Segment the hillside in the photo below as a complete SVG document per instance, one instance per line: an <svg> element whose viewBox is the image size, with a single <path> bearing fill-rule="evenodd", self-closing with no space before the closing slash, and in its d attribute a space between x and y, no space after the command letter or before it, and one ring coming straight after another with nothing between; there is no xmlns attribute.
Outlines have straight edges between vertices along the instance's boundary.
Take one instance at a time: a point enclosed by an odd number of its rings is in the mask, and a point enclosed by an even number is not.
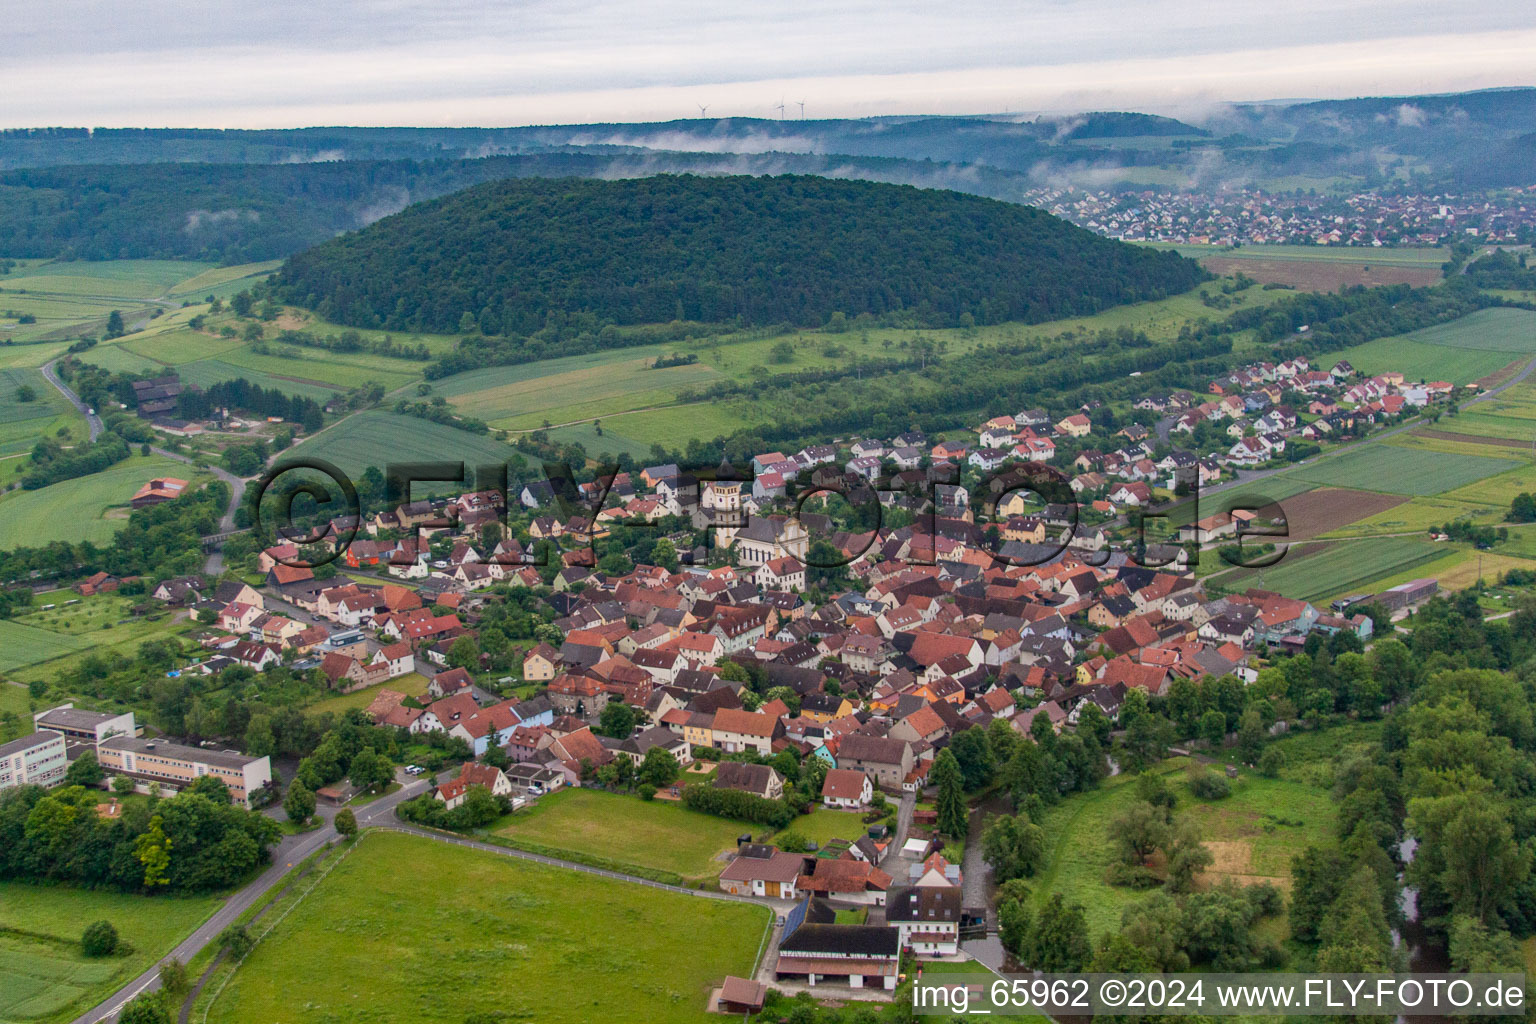
<svg viewBox="0 0 1536 1024"><path fill-rule="evenodd" d="M1014 321L1038 322L1185 291L1203 277L1193 260L1108 240L1031 208L946 191L810 177L660 177L620 181L528 179L491 182L410 209L292 257L278 275L278 296L348 324L397 330L458 331L467 312L482 333L525 333L541 327L549 311L583 312L620 325L671 321L822 324L836 311L850 315L910 311L925 325Z"/></svg>

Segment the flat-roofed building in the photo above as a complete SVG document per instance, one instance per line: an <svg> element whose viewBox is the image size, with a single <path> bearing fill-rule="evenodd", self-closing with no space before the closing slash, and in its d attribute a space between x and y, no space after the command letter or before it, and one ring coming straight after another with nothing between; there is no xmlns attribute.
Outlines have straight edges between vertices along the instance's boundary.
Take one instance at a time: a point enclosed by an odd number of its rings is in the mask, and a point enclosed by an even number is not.
<svg viewBox="0 0 1536 1024"><path fill-rule="evenodd" d="M62 782L69 767L64 737L57 732L44 730L0 745L0 790L26 785L52 786Z"/></svg>
<svg viewBox="0 0 1536 1024"><path fill-rule="evenodd" d="M214 751L157 740L136 738L131 736L116 736L105 740L98 747L98 758L103 770L146 780L167 783L178 789L184 788L202 776L214 776L225 783L234 801L248 807L251 794L272 780L269 757L252 757L228 750Z"/></svg>
<svg viewBox="0 0 1536 1024"><path fill-rule="evenodd" d="M137 730L133 711L119 713L91 711L74 707L70 702L33 715L34 726L41 730L49 730L60 734L68 741L77 741L87 743L94 747L107 738L118 735L134 736Z"/></svg>

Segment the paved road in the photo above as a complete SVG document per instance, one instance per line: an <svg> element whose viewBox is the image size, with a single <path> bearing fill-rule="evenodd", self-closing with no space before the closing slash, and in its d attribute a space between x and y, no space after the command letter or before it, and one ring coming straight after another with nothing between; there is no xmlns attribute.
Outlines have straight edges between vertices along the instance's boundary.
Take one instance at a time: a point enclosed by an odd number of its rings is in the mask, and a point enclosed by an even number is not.
<svg viewBox="0 0 1536 1024"><path fill-rule="evenodd" d="M282 880L292 867L339 836L328 821L323 827L311 832L284 837L274 852L273 863L255 879L229 898L219 910L164 958L92 1009L76 1018L72 1024L94 1024L114 1018L125 1004L144 991L154 991L159 987L158 970L172 956L185 963L213 941L246 910ZM393 820L394 806L426 790L425 781L413 781L395 793L354 809L360 828Z"/></svg>
<svg viewBox="0 0 1536 1024"><path fill-rule="evenodd" d="M104 428L101 419L83 403L80 399L57 375L54 365L58 362L57 358L40 367L47 380L87 419L89 430L89 439L94 442Z"/></svg>

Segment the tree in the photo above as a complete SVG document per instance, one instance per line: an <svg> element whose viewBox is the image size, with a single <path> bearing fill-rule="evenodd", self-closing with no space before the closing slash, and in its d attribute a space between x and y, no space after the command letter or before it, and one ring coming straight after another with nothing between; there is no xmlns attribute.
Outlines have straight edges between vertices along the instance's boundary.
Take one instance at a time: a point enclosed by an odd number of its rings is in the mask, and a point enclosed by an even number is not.
<svg viewBox="0 0 1536 1024"><path fill-rule="evenodd" d="M1080 904L1067 904L1058 892L1041 909L1024 943L1020 958L1027 966L1037 970L1053 973L1077 972L1084 969L1092 957L1084 910Z"/></svg>
<svg viewBox="0 0 1536 1024"><path fill-rule="evenodd" d="M105 337L111 339L123 336L126 332L124 319L120 310L112 309L109 314L105 329Z"/></svg>
<svg viewBox="0 0 1536 1024"><path fill-rule="evenodd" d="M135 783L132 777L125 775L118 775L113 778L111 785L112 791L120 796L124 796L132 792L135 787Z"/></svg>
<svg viewBox="0 0 1536 1024"><path fill-rule="evenodd" d="M1198 724L1198 732L1200 737L1213 747L1220 748L1227 734L1227 716L1219 710L1212 709L1201 715Z"/></svg>
<svg viewBox="0 0 1536 1024"><path fill-rule="evenodd" d="M1044 858L1044 834L1041 828L1031 822L1026 813L1013 816L1002 815L996 818L983 832L983 857L993 869L995 879L1001 884L1014 879L1030 877L1037 871Z"/></svg>
<svg viewBox="0 0 1536 1024"><path fill-rule="evenodd" d="M102 957L111 955L117 950L119 943L119 936L114 926L106 920L98 920L87 926L82 934L81 945L83 954L88 957Z"/></svg>
<svg viewBox="0 0 1536 1024"><path fill-rule="evenodd" d="M671 752L660 746L654 746L646 753L639 770L639 778L649 785L659 788L669 785L677 779L680 769L677 759Z"/></svg>
<svg viewBox="0 0 1536 1024"><path fill-rule="evenodd" d="M184 792L193 793L207 798L221 805L228 806L233 802L227 786L222 780L214 776L203 776L196 779Z"/></svg>
<svg viewBox="0 0 1536 1024"><path fill-rule="evenodd" d="M937 830L942 834L955 838L962 838L968 833L968 811L964 798L962 773L956 757L946 748L935 758L930 774L931 782L936 786Z"/></svg>
<svg viewBox="0 0 1536 1024"><path fill-rule="evenodd" d="M95 787L102 781L104 774L93 751L87 750L69 765L65 777L65 785L70 786L78 785L88 787Z"/></svg>
<svg viewBox="0 0 1536 1024"><path fill-rule="evenodd" d="M1237 749L1239 758L1246 764L1257 764L1262 754L1264 741L1266 735L1261 717L1258 710L1251 708L1243 712L1240 719L1237 737Z"/></svg>
<svg viewBox="0 0 1536 1024"><path fill-rule="evenodd" d="M629 705L617 700L611 700L604 707L599 717L598 732L609 737L620 739L628 738L634 730L636 722L636 713Z"/></svg>
<svg viewBox="0 0 1536 1024"><path fill-rule="evenodd" d="M37 395L36 390L29 385L24 384L17 388L15 394L16 400L20 403L30 403L36 401Z"/></svg>
<svg viewBox="0 0 1536 1024"><path fill-rule="evenodd" d="M186 967L178 958L172 957L159 968L159 978L161 990L174 999L180 999L185 996L189 988L189 982Z"/></svg>
<svg viewBox="0 0 1536 1024"><path fill-rule="evenodd" d="M163 996L157 992L145 992L136 997L124 1006L118 1017L118 1024L171 1024L173 1018Z"/></svg>
<svg viewBox="0 0 1536 1024"><path fill-rule="evenodd" d="M290 785L283 803L284 810L289 820L297 824L305 823L316 811L316 800L314 794L301 779L296 778Z"/></svg>
<svg viewBox="0 0 1536 1024"><path fill-rule="evenodd" d="M232 959L238 960L247 955L256 943L245 925L241 924L228 926L219 938L220 946L226 950Z"/></svg>
<svg viewBox="0 0 1536 1024"><path fill-rule="evenodd" d="M1336 849L1310 846L1293 858L1291 866L1292 885L1288 919L1293 939L1303 942L1316 941L1321 923L1329 908L1337 898L1343 883L1344 867L1342 858Z"/></svg>
<svg viewBox="0 0 1536 1024"><path fill-rule="evenodd" d="M450 667L461 668L467 671L478 668L480 653L478 644L473 636L465 633L454 640L448 651L447 660Z"/></svg>
<svg viewBox="0 0 1536 1024"><path fill-rule="evenodd" d="M336 815L333 823L336 830L343 838L349 839L356 835L358 827L354 812L349 808L342 808Z"/></svg>
<svg viewBox="0 0 1536 1024"><path fill-rule="evenodd" d="M1107 839L1124 863L1133 866L1144 866L1154 853L1167 842L1169 833L1168 818L1164 811L1147 802L1136 801L1110 823Z"/></svg>
<svg viewBox="0 0 1536 1024"><path fill-rule="evenodd" d="M246 730L245 737L245 750L252 757L269 756L276 752L276 743L272 728L271 716L263 713L252 714Z"/></svg>
<svg viewBox="0 0 1536 1024"><path fill-rule="evenodd" d="M1165 842L1166 871L1167 875L1166 886L1171 892L1182 893L1191 891L1196 876L1214 863L1214 856L1202 842L1196 822L1184 820L1173 828Z"/></svg>
<svg viewBox="0 0 1536 1024"><path fill-rule="evenodd" d="M948 749L959 766L965 789L970 792L979 789L991 782L997 767L987 732L979 728L971 728L957 733L951 739Z"/></svg>
<svg viewBox="0 0 1536 1024"><path fill-rule="evenodd" d="M381 791L388 786L394 776L393 766L389 760L370 747L363 747L354 758L350 766L348 777L350 782L366 792L374 792Z"/></svg>
<svg viewBox="0 0 1536 1024"><path fill-rule="evenodd" d="M134 845L135 856L144 869L143 884L147 889L168 883L165 874L170 865L170 853L172 843L163 830L163 817L157 813L151 818L147 830L138 836Z"/></svg>

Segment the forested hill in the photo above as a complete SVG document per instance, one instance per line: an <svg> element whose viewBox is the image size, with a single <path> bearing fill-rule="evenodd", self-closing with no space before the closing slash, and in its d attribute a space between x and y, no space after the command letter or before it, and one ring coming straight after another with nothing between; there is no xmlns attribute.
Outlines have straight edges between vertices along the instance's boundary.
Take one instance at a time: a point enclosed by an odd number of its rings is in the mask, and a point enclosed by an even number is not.
<svg viewBox="0 0 1536 1024"><path fill-rule="evenodd" d="M1035 209L947 191L813 177L706 177L665 175L633 180L520 179L492 182L414 207L292 257L278 276L279 297L354 326L437 331L472 329L490 334L537 331L549 311L586 312L618 325L672 321L822 324L835 312L880 314L906 310L931 325L1048 320L1185 291L1203 277L1191 260L1102 238Z"/></svg>

